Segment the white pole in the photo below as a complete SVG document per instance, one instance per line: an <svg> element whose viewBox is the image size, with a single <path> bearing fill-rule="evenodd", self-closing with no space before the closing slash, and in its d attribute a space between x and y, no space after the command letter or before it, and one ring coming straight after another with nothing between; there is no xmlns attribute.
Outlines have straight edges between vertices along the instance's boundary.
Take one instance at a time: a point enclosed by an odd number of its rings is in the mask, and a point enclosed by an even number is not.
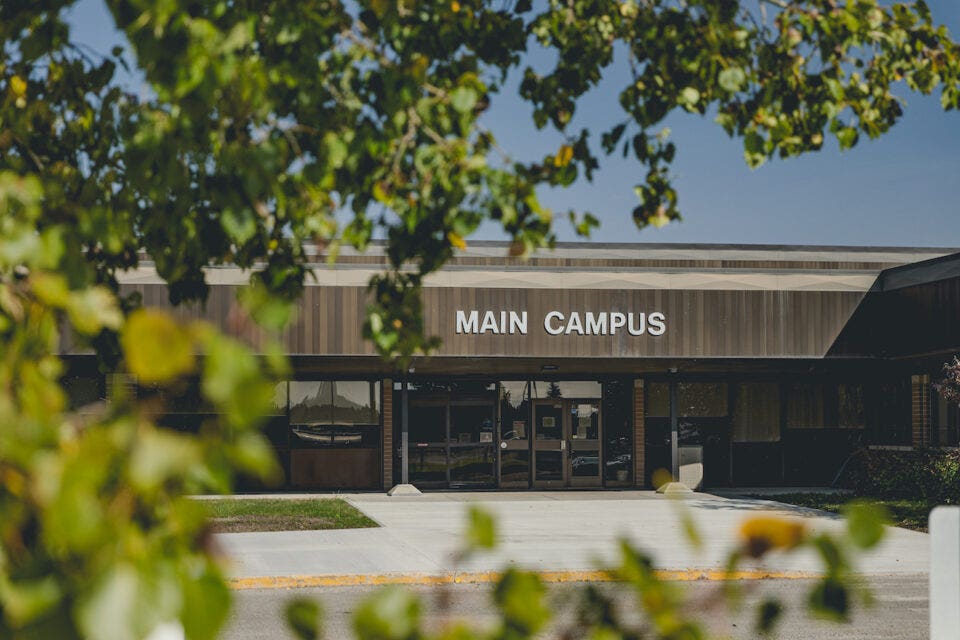
<svg viewBox="0 0 960 640"><path fill-rule="evenodd" d="M957 640L960 636L960 506L938 506L932 510L929 519L930 543L930 640Z"/></svg>

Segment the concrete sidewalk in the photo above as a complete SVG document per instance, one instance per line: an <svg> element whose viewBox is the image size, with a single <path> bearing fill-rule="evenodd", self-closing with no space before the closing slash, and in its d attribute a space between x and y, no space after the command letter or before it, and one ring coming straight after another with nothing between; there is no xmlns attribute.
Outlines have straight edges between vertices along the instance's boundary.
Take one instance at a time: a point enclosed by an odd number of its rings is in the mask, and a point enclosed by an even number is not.
<svg viewBox="0 0 960 640"><path fill-rule="evenodd" d="M735 545L739 525L747 516L766 513L800 518L815 530L840 530L844 522L836 515L766 500L726 498L697 493L679 503L648 491L609 492L577 491L573 492L471 493L435 493L406 497L389 497L382 494L352 494L340 495L382 525L377 529L221 534L216 537L230 558L230 574L237 578L300 576L377 576L407 574L436 576L459 572L491 572L512 564L539 571L573 572L594 570L615 560L618 538L625 537L653 556L656 567L671 570L714 570L723 568L727 554ZM928 572L928 535L899 528L889 528L881 546L859 559L856 570L865 574L923 574ZM455 567L453 557L461 542L469 505L478 502L497 517L499 548ZM815 573L822 567L813 553L769 557L764 564L745 567L766 571L803 574ZM705 543L700 552L692 551L683 534L678 508L689 509Z"/></svg>

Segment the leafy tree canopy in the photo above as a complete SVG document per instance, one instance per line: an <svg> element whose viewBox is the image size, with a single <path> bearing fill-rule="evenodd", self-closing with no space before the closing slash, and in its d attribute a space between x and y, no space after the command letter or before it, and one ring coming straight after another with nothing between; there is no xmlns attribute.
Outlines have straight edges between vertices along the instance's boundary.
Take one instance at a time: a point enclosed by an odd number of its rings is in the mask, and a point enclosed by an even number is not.
<svg viewBox="0 0 960 640"><path fill-rule="evenodd" d="M190 638L211 638L223 620L229 599L199 504L184 496L203 491L228 492L237 473L274 473L268 444L254 427L273 399L270 379L286 374L283 353L268 347L262 358L204 323L183 324L118 295L117 275L148 253L175 303L205 298L204 266L226 264L250 268L254 285L243 293L245 307L270 330L282 326L308 275L307 244L322 247L331 258L344 243L362 249L376 236L387 238L388 268L370 284L374 292L366 330L382 354L399 358L432 346L423 335L419 289L424 276L441 267L485 219L500 222L518 256L552 243L552 213L537 200L537 188L591 178L607 152L631 154L638 162L636 222L641 226L664 223L679 216L668 168L676 152L660 122L676 109L707 115L742 142L749 165L819 149L830 134L845 148L886 131L902 115L895 88L938 93L947 110L960 103L960 51L922 2L884 7L871 0L573 0L543 4L457 0L264 1L108 0L109 8L131 51L96 52L73 41L64 15L74 3L64 0L4 0L0 5L0 525L0 637L143 637L161 621L179 619ZM532 125L563 131L566 142L538 162L518 162L483 125L483 116L511 72L522 73L521 96L530 106ZM160 389L159 400L135 402L121 385L111 385L109 403L79 409L68 405L60 343L66 327L79 345L95 349L105 364ZM631 66L631 80L618 94L624 117L601 132L567 130L580 99L616 60ZM179 393L189 380L218 415L193 436L157 426L164 393ZM554 56L551 68L542 74L524 68L524 51L543 46ZM149 84L145 95L132 94L117 70L126 65ZM586 234L597 221L587 214L573 214L575 228ZM337 228L337 213L350 212L348 224Z"/></svg>
<svg viewBox="0 0 960 640"><path fill-rule="evenodd" d="M676 109L707 115L742 142L748 165L820 149L832 135L843 149L885 132L902 114L897 87L928 93L939 91L944 109L960 104L958 47L921 2L883 6L874 0L554 0L548 3L390 0L282 2L108 1L116 26L126 35L135 67L153 90L148 97L131 95L117 80L117 66L127 64L118 48L105 57L73 42L63 15L71 1L9 1L0 8L0 34L3 44L0 170L40 179L44 212L38 226L66 228L64 259L74 285L95 281L112 285L116 271L136 266L139 249L150 253L175 302L205 297L204 265L225 263L254 268L254 279L288 301L297 297L307 275L306 242L325 247L331 257L344 242L362 249L374 236L386 237L389 269L371 283L376 295L366 330L384 355L405 355L432 345L422 337L418 288L424 276L440 267L485 218L500 222L519 256L553 242L553 213L539 204L536 187L589 179L607 152L634 156L638 163L636 222L640 227L676 219L680 212L668 169L677 151L660 123ZM532 163L511 160L509 145L498 144L481 119L511 71L524 74L520 89L536 127L554 127L567 138L554 154ZM604 131L568 130L577 104L615 61L631 66L630 83L618 93L624 117ZM548 49L554 62L544 74L524 67L524 52L533 45ZM579 232L586 234L597 221L592 215L569 212ZM350 210L349 222L339 229L334 214Z"/></svg>

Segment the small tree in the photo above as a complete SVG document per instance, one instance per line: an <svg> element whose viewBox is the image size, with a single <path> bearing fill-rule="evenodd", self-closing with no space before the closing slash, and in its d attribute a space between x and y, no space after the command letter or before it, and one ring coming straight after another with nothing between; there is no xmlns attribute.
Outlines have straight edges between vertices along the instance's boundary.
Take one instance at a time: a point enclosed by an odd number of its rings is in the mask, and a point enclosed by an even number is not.
<svg viewBox="0 0 960 640"><path fill-rule="evenodd" d="M956 405L960 405L960 356L955 356L951 362L948 362L943 365L942 378L933 385L935 389L946 402Z"/></svg>

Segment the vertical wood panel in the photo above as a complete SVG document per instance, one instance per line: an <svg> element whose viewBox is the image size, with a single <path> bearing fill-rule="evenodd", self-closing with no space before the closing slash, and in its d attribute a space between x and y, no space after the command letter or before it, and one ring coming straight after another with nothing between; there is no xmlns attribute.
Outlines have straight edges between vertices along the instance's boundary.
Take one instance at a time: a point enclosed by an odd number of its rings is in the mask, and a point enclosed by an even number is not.
<svg viewBox="0 0 960 640"><path fill-rule="evenodd" d="M675 290L591 290L444 288L424 289L425 327L444 341L438 355L481 356L607 357L823 357L863 297L862 292ZM375 353L371 345L362 339L362 326L368 295L364 287L306 287L295 324L282 335L288 353L308 355L363 355ZM542 324L546 312L579 312L584 322L586 312L665 312L668 326L664 336L631 336L624 326L615 336L547 335ZM455 310L486 312L528 311L528 335L456 335ZM198 308L178 310L187 317L202 317L230 331L231 310L235 304L235 286L214 286L205 310ZM123 287L123 293L140 290L147 305L169 307L163 285L137 285ZM241 334L255 344L262 344L264 334L250 325Z"/></svg>

